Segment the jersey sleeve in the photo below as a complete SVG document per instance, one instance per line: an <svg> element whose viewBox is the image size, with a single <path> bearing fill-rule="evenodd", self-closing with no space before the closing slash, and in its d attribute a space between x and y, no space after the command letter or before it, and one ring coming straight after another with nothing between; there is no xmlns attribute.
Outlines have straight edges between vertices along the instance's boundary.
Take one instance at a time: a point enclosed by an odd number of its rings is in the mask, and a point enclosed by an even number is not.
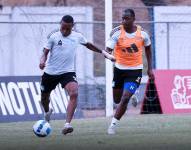
<svg viewBox="0 0 191 150"><path fill-rule="evenodd" d="M86 44L88 42L86 38L81 34L79 34L79 43L82 44Z"/></svg>
<svg viewBox="0 0 191 150"><path fill-rule="evenodd" d="M149 34L146 32L142 31L143 36L144 40L144 46L147 46L151 45L151 40Z"/></svg>
<svg viewBox="0 0 191 150"><path fill-rule="evenodd" d="M45 44L44 43L44 48L51 50L53 48L54 40L54 39L51 35L47 40Z"/></svg>
<svg viewBox="0 0 191 150"><path fill-rule="evenodd" d="M120 32L121 31L116 31L115 33L111 33L114 31L111 31L109 39L106 41L106 47L113 49L114 49L115 46L119 38Z"/></svg>

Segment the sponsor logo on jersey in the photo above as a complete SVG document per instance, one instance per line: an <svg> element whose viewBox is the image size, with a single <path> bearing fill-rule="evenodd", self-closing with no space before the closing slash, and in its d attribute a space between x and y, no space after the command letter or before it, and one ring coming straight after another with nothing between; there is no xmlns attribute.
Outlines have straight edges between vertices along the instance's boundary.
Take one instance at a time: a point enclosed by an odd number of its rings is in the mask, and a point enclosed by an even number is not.
<svg viewBox="0 0 191 150"><path fill-rule="evenodd" d="M58 45L62 45L62 41L60 39L58 42Z"/></svg>

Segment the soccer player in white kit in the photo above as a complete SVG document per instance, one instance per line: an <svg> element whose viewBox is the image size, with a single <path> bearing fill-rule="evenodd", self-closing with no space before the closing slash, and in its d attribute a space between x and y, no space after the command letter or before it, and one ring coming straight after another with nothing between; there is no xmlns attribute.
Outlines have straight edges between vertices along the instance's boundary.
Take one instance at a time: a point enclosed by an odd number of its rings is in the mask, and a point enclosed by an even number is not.
<svg viewBox="0 0 191 150"><path fill-rule="evenodd" d="M76 32L72 30L74 23L73 17L69 15L63 16L61 21L60 30L51 34L46 43L44 47L43 54L40 60L40 64L39 65L40 69L44 70L44 74L42 75L41 86L41 102L45 112L45 120L50 122L50 117L53 111L49 106L50 101L49 99L51 91L55 89L56 85L60 83L64 89L68 92L70 98L69 103L67 107L66 122L62 131L63 135L73 132L73 128L70 124L75 110L77 106L78 88L78 84L76 78L75 68L74 68L76 49L78 44L82 44L89 49L95 52L101 53L107 58L113 61L115 60L113 56L106 52L99 49L95 46L87 41L85 37L80 33Z"/></svg>

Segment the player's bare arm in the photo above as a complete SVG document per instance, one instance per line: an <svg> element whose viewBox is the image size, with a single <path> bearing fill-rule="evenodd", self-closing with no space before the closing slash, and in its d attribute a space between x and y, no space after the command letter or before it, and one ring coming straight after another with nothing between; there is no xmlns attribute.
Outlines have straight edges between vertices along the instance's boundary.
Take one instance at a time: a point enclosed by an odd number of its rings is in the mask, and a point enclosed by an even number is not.
<svg viewBox="0 0 191 150"><path fill-rule="evenodd" d="M103 55L105 52L105 55L109 55L104 57L108 58L106 57L112 57L110 60L114 62L116 61L115 57L112 55L113 49L112 49L108 47L106 47L106 49L102 51Z"/></svg>
<svg viewBox="0 0 191 150"><path fill-rule="evenodd" d="M150 79L154 79L154 75L152 71L152 56L151 49L151 45L147 46L146 45L145 50L146 55L148 66L148 68L147 73Z"/></svg>
<svg viewBox="0 0 191 150"><path fill-rule="evenodd" d="M44 69L47 58L49 51L49 49L44 48L43 52L43 56L42 54L40 61L39 68L43 70Z"/></svg>
<svg viewBox="0 0 191 150"><path fill-rule="evenodd" d="M115 60L114 56L108 53L107 51L98 49L96 46L89 42L85 44L81 44L87 47L89 49L95 52L102 53L104 56L105 57L110 60L112 61L116 61Z"/></svg>
<svg viewBox="0 0 191 150"><path fill-rule="evenodd" d="M108 47L107 46L105 51L109 53L110 54L112 54L113 51L114 50Z"/></svg>
<svg viewBox="0 0 191 150"><path fill-rule="evenodd" d="M87 44L81 44L87 47L89 49L95 52L102 53L102 50L98 49L96 46L89 42L85 43Z"/></svg>

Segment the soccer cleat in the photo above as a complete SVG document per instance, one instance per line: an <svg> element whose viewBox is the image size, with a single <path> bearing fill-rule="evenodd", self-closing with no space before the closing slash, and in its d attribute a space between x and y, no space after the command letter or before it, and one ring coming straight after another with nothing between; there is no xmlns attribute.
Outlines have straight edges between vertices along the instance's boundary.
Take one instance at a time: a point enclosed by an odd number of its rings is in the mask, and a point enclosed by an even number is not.
<svg viewBox="0 0 191 150"><path fill-rule="evenodd" d="M138 99L134 94L131 98L132 104L135 108L138 104Z"/></svg>
<svg viewBox="0 0 191 150"><path fill-rule="evenodd" d="M45 113L44 118L45 121L49 122L50 121L50 117L53 111L53 109L51 107L47 113Z"/></svg>
<svg viewBox="0 0 191 150"><path fill-rule="evenodd" d="M74 129L73 128L70 124L65 124L65 125L62 131L62 134L67 135L65 134L72 133Z"/></svg>
<svg viewBox="0 0 191 150"><path fill-rule="evenodd" d="M113 135L116 134L116 126L109 126L108 131L107 131L109 135Z"/></svg>

